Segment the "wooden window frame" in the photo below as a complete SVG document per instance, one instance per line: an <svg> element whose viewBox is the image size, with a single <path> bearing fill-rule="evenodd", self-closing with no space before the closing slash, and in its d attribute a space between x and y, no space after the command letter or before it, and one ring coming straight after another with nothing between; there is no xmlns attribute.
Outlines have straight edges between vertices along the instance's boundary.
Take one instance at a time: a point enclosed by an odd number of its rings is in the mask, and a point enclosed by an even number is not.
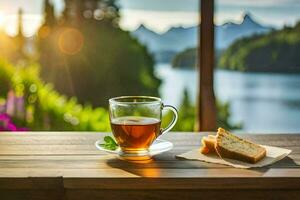
<svg viewBox="0 0 300 200"><path fill-rule="evenodd" d="M214 131L216 128L217 115L216 102L214 92L214 28L214 0L199 0L200 22L200 28L198 32L198 39L199 43L198 54L199 61L197 63L198 67L199 79L198 86L199 90L198 92L197 111L197 115L196 126L198 131Z"/></svg>

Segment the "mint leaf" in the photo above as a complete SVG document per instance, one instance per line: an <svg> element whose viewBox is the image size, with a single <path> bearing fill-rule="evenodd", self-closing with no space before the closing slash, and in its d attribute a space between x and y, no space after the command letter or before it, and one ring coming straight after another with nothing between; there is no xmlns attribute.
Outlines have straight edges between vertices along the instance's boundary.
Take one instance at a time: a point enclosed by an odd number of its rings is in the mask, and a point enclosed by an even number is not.
<svg viewBox="0 0 300 200"><path fill-rule="evenodd" d="M104 140L106 143L118 146L118 145L115 141L111 136L106 136L105 135Z"/></svg>
<svg viewBox="0 0 300 200"><path fill-rule="evenodd" d="M100 146L106 149L111 150L116 150L118 147L118 145L115 141L111 136L105 136L104 139L104 144L100 144Z"/></svg>

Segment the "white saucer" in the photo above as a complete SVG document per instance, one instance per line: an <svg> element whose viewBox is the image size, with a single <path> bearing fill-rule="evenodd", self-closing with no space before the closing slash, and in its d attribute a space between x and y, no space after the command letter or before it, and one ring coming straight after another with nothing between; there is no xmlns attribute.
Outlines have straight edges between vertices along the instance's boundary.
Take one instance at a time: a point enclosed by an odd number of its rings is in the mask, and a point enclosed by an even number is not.
<svg viewBox="0 0 300 200"><path fill-rule="evenodd" d="M100 144L103 144L103 140L100 140L96 141L95 145L97 149L111 154L115 154L119 155L121 159L128 160L133 160L131 161L138 160L146 160L151 159L152 156L171 150L173 148L173 144L171 142L164 140L160 139L156 139L153 143L149 148L149 150L146 155L144 154L140 155L134 154L123 153L121 149L119 148L118 148L115 150L110 150L103 148L105 147L100 146Z"/></svg>

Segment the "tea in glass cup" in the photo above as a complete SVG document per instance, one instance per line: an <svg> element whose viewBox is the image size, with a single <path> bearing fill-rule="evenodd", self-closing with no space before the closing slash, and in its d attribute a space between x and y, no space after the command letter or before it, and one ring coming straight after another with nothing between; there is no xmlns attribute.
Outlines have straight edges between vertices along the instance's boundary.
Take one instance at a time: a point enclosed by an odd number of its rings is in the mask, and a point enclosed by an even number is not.
<svg viewBox="0 0 300 200"><path fill-rule="evenodd" d="M176 122L178 117L177 110L172 106L167 105L163 105L161 99L156 97L140 96L125 96L121 97L116 97L109 100L109 107L111 128L114 136L117 142L121 149L121 156L126 157L132 157L147 156L149 149L150 145L162 134L167 132L172 129ZM172 121L167 128L163 129L161 127L162 110L169 109L175 114Z"/></svg>

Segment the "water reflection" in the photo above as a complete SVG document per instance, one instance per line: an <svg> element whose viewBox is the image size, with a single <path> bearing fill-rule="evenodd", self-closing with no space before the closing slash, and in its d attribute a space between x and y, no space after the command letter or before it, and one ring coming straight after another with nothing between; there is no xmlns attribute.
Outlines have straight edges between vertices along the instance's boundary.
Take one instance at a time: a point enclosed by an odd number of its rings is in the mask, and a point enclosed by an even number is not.
<svg viewBox="0 0 300 200"><path fill-rule="evenodd" d="M217 70L215 74L215 90L217 98L222 101L230 101L232 116L230 120L233 122L243 122L243 131L258 133L265 132L273 133L286 132L295 133L300 131L300 75L285 74L255 73L245 73L221 70ZM160 92L164 101L169 104L179 105L180 103L184 88L187 88L192 100L196 101L197 85L197 76L195 70L190 70L172 69L168 64L160 64L156 66L156 73L163 81Z"/></svg>

